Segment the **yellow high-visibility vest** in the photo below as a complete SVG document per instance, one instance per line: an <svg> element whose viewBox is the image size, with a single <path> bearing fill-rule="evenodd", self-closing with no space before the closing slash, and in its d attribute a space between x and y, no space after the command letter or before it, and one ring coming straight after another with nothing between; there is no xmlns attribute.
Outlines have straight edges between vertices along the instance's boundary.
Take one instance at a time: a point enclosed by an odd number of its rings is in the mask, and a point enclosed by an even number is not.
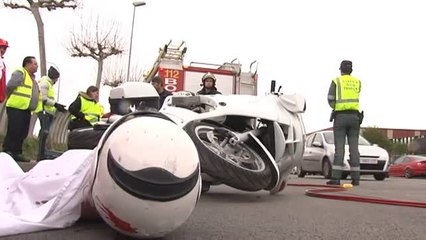
<svg viewBox="0 0 426 240"><path fill-rule="evenodd" d="M98 103L94 101L88 100L80 95L81 103L81 109L80 111L85 115L85 119L89 121L92 125L98 121L99 121L103 114L104 114L104 110L101 104ZM72 119L76 119L76 118L73 114L71 118Z"/></svg>
<svg viewBox="0 0 426 240"><path fill-rule="evenodd" d="M349 75L343 75L333 80L336 86L336 100L334 109L335 111L354 110L359 110L359 96L361 88L361 84L360 80L356 78Z"/></svg>
<svg viewBox="0 0 426 240"><path fill-rule="evenodd" d="M41 78L39 82L42 83L47 83L49 88L48 87L48 91L47 98L51 100L51 101L55 101L55 93L53 85L50 79L46 76L42 78ZM55 114L56 109L54 106L46 105L44 105L44 109L45 111L53 114L54 112Z"/></svg>
<svg viewBox="0 0 426 240"><path fill-rule="evenodd" d="M30 75L26 69L22 68L17 70L22 72L24 80L22 84L23 85L18 86L11 94L7 100L6 106L22 110L26 110L29 108L31 100L32 94L33 81L32 80Z"/></svg>

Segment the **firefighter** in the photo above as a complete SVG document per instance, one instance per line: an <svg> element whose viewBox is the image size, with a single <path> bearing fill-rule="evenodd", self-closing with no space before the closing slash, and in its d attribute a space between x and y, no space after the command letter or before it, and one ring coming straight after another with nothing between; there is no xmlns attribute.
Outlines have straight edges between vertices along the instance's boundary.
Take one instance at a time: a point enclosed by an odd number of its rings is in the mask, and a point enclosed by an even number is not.
<svg viewBox="0 0 426 240"><path fill-rule="evenodd" d="M91 86L84 92L80 92L75 101L70 105L69 110L71 114L71 120L69 125L69 129L72 130L78 128L91 127L100 120L104 113L104 108L99 102L99 90L96 86Z"/></svg>
<svg viewBox="0 0 426 240"><path fill-rule="evenodd" d="M4 102L6 98L6 67L3 61L4 55L5 54L7 49L9 46L7 41L3 39L0 38L0 103Z"/></svg>
<svg viewBox="0 0 426 240"><path fill-rule="evenodd" d="M331 180L326 183L330 185L340 185L340 180L342 175L345 150L345 143L347 139L349 145L351 178L352 178L352 185L359 185L360 173L360 156L358 148L358 142L360 130L360 125L362 121L362 117L359 111L359 97L361 89L361 81L351 75L352 71L352 62L347 60L343 60L340 65L341 76L334 79L329 87L328 100L329 105L333 109L331 119L334 120L333 126L335 150Z"/></svg>
<svg viewBox="0 0 426 240"><path fill-rule="evenodd" d="M209 73L204 74L202 78L202 89L196 93L199 95L210 95L221 94L221 92L217 91L216 84L216 78L212 73L208 72Z"/></svg>
<svg viewBox="0 0 426 240"><path fill-rule="evenodd" d="M22 68L18 69L12 73L11 77L7 84L7 99L6 103L7 123L7 130L3 145L3 151L9 154L17 161L27 161L22 155L22 145L28 133L30 124L31 114L32 111L37 112L41 107L41 97L38 85L34 75L37 72L38 64L34 56L28 56L24 58Z"/></svg>

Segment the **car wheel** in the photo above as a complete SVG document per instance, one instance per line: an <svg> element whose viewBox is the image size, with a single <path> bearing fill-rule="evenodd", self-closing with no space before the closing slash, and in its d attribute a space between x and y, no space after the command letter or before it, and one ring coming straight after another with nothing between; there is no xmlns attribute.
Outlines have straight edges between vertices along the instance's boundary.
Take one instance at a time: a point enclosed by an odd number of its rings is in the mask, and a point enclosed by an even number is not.
<svg viewBox="0 0 426 240"><path fill-rule="evenodd" d="M332 168L329 160L327 159L329 158L325 158L323 161L322 172L323 176L327 179L330 179L331 177L332 172Z"/></svg>
<svg viewBox="0 0 426 240"><path fill-rule="evenodd" d="M376 173L378 174L374 174L375 181L376 180L377 180L381 181L385 179L386 177L386 173Z"/></svg>
<svg viewBox="0 0 426 240"><path fill-rule="evenodd" d="M301 166L297 166L297 175L298 177L303 178L306 174L307 172L303 170Z"/></svg>
<svg viewBox="0 0 426 240"><path fill-rule="evenodd" d="M412 178L413 177L411 169L407 168L406 170L405 168L404 176L407 178Z"/></svg>

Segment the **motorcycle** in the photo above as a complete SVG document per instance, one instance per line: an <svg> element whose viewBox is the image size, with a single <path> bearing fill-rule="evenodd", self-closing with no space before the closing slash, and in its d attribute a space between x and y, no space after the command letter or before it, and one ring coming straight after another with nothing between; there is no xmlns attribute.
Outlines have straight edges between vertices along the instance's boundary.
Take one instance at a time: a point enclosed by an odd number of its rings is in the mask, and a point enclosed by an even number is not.
<svg viewBox="0 0 426 240"><path fill-rule="evenodd" d="M305 98L297 94L287 95L275 90L274 80L271 84L271 92L264 96L238 95L196 95L190 92L178 92L166 98L159 111L185 130L194 143L199 153L202 176L202 192L207 192L211 185L224 184L240 190L249 191L267 190L272 194L278 193L285 188L289 174L303 154L305 143L305 130L301 114L305 111L306 105ZM96 125L93 131L83 129L71 132L68 144L70 148L83 148L82 144L94 148L103 132L109 124L124 115L133 111L152 111L157 108L157 98L152 97L156 94L149 83L127 83L111 91L110 102L113 114L107 124L103 123L100 129ZM82 139L90 139L90 143Z"/></svg>
<svg viewBox="0 0 426 240"><path fill-rule="evenodd" d="M305 99L298 94L286 95L275 91L275 82L271 83L271 93L265 96L231 95L195 95L191 93L176 94L168 97L159 111L164 114L184 129L193 141L199 153L202 176L202 192L208 191L211 185L224 184L240 190L251 191L268 190L272 194L279 192L285 188L289 174L298 161L303 155L305 143L305 131L301 113L305 112L306 104Z"/></svg>

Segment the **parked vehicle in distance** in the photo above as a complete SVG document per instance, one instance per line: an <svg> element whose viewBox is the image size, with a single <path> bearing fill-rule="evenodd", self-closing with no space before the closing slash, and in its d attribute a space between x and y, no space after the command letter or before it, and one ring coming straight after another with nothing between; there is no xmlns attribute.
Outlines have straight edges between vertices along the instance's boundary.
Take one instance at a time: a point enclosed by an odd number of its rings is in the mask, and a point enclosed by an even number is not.
<svg viewBox="0 0 426 240"><path fill-rule="evenodd" d="M305 149L303 157L299 162L297 166L298 174L299 177L304 177L307 173L324 175L327 179L331 177L331 174L335 151L333 131L321 131L319 132L313 133L307 136ZM361 170L361 175L374 175L375 180L383 180L388 176L387 171L389 164L389 155L386 150L374 144L369 143L366 139L361 136L359 138L360 166ZM346 141L344 161L344 171L342 175L342 179L346 179L350 173L349 156L349 147Z"/></svg>
<svg viewBox="0 0 426 240"><path fill-rule="evenodd" d="M389 176L402 177L411 178L415 176L417 176L426 175L426 158L425 156L415 155L403 155L405 156L401 156L394 161L390 166L388 172Z"/></svg>

